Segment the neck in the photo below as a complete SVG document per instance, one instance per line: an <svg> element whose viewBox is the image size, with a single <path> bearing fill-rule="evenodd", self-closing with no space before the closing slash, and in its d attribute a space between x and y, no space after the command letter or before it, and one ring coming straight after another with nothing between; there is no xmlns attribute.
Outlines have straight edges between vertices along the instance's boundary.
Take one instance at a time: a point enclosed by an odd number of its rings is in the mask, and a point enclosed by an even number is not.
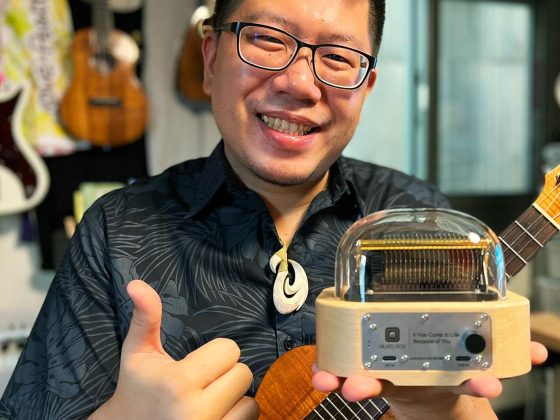
<svg viewBox="0 0 560 420"><path fill-rule="evenodd" d="M301 184L289 186L282 186L271 184L265 181L252 179L248 182L242 179L246 187L254 191L260 195L268 209L273 220L280 240L286 246L290 244L294 235L300 226L304 218L308 208L313 199L322 191L327 188L328 182L328 170L321 178Z"/></svg>

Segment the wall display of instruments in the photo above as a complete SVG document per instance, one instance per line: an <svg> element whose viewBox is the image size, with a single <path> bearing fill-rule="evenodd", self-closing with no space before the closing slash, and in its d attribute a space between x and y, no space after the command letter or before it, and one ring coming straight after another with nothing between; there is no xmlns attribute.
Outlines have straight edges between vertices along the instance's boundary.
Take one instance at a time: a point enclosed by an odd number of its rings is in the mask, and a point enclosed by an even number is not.
<svg viewBox="0 0 560 420"><path fill-rule="evenodd" d="M337 253L335 286L324 290L316 300L317 320L317 361L320 368L344 376L364 374L388 380L397 385L425 386L438 385L457 385L482 373L502 378L523 375L531 369L530 351L529 301L524 297L507 290L507 280L520 271L559 230L557 197L560 193L560 166L547 174L545 187L533 205L498 238L484 223L464 213L441 209L397 209L378 212L357 221L341 239Z"/></svg>

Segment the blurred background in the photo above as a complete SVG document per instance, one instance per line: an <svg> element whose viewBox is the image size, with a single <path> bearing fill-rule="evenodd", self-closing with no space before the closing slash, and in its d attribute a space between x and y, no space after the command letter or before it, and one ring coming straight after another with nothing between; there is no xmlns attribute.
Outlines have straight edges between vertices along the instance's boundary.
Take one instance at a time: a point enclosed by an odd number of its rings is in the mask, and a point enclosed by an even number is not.
<svg viewBox="0 0 560 420"><path fill-rule="evenodd" d="M200 92L200 59L192 27L195 9L213 2L188 0L0 0L0 345L0 391L3 390L80 214L99 194L133 179L158 173L174 163L208 154L219 140L207 99ZM546 174L560 163L560 0L388 0L384 38L379 58L377 83L363 110L361 125L344 154L402 170L437 184L449 198L455 208L480 218L499 234L534 202L542 189ZM560 239L549 242L543 252L509 283L512 289L530 298L534 316L535 334L552 352L548 363L523 377L504 381L504 394L493 403L501 419L560 419L560 371L556 364L560 347ZM138 131L127 139L93 138L73 124L80 120L78 107L69 106L68 114L58 112L71 97L81 52L72 47L80 30L92 27L106 35L117 29L124 35L122 54L113 58L133 64L125 83L139 79L142 91L136 91L135 116ZM148 111L144 114L136 108L145 102Z"/></svg>

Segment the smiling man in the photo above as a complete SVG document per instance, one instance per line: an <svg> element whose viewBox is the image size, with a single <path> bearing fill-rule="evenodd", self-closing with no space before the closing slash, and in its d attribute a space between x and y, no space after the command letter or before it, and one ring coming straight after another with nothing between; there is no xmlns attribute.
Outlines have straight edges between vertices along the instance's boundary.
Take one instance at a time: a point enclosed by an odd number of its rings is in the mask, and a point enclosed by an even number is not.
<svg viewBox="0 0 560 420"><path fill-rule="evenodd" d="M340 156L359 123L361 107L376 81L376 58L381 40L385 9L383 0L313 0L219 0L203 41L206 92L211 95L215 120L223 138L210 157L184 162L159 175L105 195L86 212L74 235L0 405L0 414L12 418L82 418L249 419L258 417L258 407L252 398L265 372L278 357L294 347L315 342L314 302L319 292L333 283L336 248L342 235L357 219L380 209L403 207L447 207L447 201L434 187L397 171ZM485 398L499 393L500 382L492 378L449 389L397 388L370 378L339 379L326 372L316 372L314 386L329 391L341 386L346 398L359 399L384 393L402 418L491 418L494 414ZM535 362L545 357L542 347L535 347Z"/></svg>

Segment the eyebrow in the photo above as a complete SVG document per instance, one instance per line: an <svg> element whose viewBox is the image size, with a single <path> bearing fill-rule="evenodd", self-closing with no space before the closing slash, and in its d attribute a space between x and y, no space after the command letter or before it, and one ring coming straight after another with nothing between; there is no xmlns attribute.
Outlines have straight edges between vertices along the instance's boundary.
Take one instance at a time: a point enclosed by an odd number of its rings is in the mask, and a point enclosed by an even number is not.
<svg viewBox="0 0 560 420"><path fill-rule="evenodd" d="M276 15L267 15L263 13L254 13L245 16L244 19L251 22L257 22L261 19L271 21L279 26L284 30L291 33L293 32L297 32L297 28L296 25L288 21L284 18L280 16ZM355 46L360 44L354 36L347 34L332 33L327 35L324 40L320 43L348 43Z"/></svg>

